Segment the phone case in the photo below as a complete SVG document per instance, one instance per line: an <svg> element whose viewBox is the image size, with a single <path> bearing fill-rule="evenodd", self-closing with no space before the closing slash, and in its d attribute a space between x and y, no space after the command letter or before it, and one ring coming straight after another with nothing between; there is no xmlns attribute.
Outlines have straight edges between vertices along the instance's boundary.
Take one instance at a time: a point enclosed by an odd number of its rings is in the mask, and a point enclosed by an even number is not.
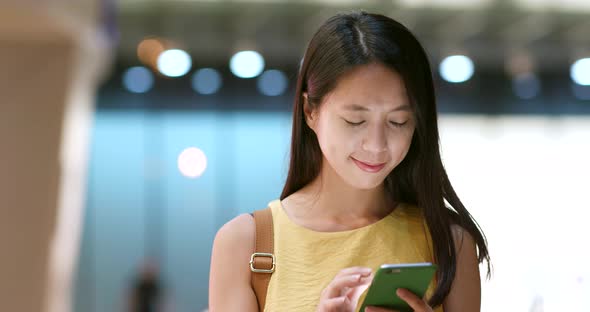
<svg viewBox="0 0 590 312"><path fill-rule="evenodd" d="M410 264L387 264L383 265L378 269L372 282L368 289L365 299L359 311L364 311L365 306L377 306L402 311L413 311L404 301L396 295L397 288L404 288L409 290L421 298L423 297L436 271L437 265L430 263L412 263Z"/></svg>

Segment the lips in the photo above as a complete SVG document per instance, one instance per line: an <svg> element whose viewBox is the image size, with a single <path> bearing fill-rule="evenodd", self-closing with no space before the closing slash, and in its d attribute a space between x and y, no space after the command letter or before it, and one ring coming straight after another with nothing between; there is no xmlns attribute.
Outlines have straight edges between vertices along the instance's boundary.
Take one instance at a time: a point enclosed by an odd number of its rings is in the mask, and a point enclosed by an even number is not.
<svg viewBox="0 0 590 312"><path fill-rule="evenodd" d="M367 172L374 173L378 172L384 168L386 163L376 164L371 164L363 162L351 157L351 158L360 169Z"/></svg>

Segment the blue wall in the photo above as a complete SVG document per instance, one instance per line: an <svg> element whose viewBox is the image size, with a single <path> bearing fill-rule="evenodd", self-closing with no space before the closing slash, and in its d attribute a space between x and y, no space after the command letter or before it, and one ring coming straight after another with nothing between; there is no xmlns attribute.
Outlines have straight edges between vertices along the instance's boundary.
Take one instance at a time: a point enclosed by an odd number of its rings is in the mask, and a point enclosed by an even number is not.
<svg viewBox="0 0 590 312"><path fill-rule="evenodd" d="M158 257L166 289L176 311L199 311L207 306L210 253L214 236L219 227L238 214L262 208L271 200L279 197L287 172L291 121L291 114L283 112L193 112L99 111L96 115L92 138L87 201L81 250L75 293L75 311L93 312L104 311L123 311L129 285L144 257L154 254ZM182 150L193 146L205 151L208 162L207 170L198 179L190 179L181 175L177 167L177 157Z"/></svg>

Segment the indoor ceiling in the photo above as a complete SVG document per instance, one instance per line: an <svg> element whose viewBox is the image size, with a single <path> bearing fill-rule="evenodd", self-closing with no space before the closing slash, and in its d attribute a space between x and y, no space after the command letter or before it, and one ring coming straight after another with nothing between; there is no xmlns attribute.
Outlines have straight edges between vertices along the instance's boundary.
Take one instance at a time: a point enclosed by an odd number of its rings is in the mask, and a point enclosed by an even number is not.
<svg viewBox="0 0 590 312"><path fill-rule="evenodd" d="M590 56L590 1L568 0L557 1L541 0L500 1L484 0L438 0L364 1L353 0L293 1L264 0L254 1L225 1L119 0L117 21L120 34L118 56L121 63L137 63L136 49L139 42L146 37L158 37L168 42L168 46L187 50L192 55L194 63L211 65L227 63L232 54L239 50L253 49L262 53L269 64L276 66L297 64L303 53L306 44L320 24L328 17L336 13L359 9L384 14L399 20L415 32L435 60L452 53L461 53L469 55L481 66L503 66L510 55L529 55L536 70L551 70L564 67L578 58Z"/></svg>

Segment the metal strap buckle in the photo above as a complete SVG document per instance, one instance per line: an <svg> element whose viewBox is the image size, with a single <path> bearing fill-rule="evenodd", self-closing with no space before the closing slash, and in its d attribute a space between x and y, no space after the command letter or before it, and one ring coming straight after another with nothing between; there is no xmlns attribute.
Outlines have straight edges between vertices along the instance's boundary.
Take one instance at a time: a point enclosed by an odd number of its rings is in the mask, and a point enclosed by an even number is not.
<svg viewBox="0 0 590 312"><path fill-rule="evenodd" d="M254 253L251 255L250 264L250 268L252 272L259 273L273 273L275 269L276 260L274 254L266 253ZM260 269L254 268L254 261L255 257L267 257L272 259L272 268L270 269Z"/></svg>

